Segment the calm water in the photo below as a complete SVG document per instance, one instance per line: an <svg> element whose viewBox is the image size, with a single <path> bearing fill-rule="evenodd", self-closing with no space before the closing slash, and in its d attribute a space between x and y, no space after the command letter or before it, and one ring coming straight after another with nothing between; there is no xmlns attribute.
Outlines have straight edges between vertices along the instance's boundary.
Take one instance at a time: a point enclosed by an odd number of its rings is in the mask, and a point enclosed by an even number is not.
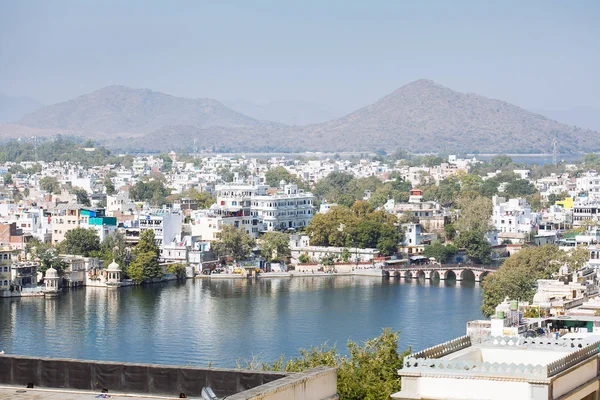
<svg viewBox="0 0 600 400"><path fill-rule="evenodd" d="M466 321L482 317L479 310L481 298L480 286L472 282L455 283L403 282L365 277L305 277L289 279L265 279L254 282L239 280L201 280L109 290L98 288L87 288L67 292L54 301L37 298L0 299L0 349L10 354L135 362L206 366L211 361L213 366L234 367L236 360L258 355L265 360L275 360L280 354L295 355L298 348L330 342L343 349L348 338L361 341L377 336L384 326L401 331L401 350L410 345L416 350L465 334Z"/></svg>

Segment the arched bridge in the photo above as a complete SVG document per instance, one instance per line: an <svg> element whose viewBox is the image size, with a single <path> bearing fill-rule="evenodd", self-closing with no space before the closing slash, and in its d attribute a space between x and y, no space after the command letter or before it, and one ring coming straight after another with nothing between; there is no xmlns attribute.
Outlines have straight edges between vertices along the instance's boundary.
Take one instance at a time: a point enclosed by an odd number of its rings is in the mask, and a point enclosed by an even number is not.
<svg viewBox="0 0 600 400"><path fill-rule="evenodd" d="M392 278L419 279L417 278L432 279L437 276L440 280L445 280L454 278L458 281L465 279L468 275L472 274L474 278L475 282L481 282L486 275L494 273L498 267L482 265L456 264L422 264L424 265L396 266L383 266L383 272L384 276Z"/></svg>

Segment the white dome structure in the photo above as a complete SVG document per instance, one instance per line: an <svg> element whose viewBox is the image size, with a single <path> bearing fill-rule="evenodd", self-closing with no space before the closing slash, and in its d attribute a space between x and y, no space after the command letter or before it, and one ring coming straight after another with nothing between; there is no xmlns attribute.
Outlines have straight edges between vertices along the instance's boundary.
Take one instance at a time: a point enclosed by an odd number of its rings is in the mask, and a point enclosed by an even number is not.
<svg viewBox="0 0 600 400"><path fill-rule="evenodd" d="M52 267L48 268L45 275L46 278L58 278L58 274L57 270Z"/></svg>
<svg viewBox="0 0 600 400"><path fill-rule="evenodd" d="M113 258L113 261L108 267L106 270L107 276L107 283L106 281L107 286L112 287L117 287L121 285L121 269L118 263L117 264Z"/></svg>
<svg viewBox="0 0 600 400"><path fill-rule="evenodd" d="M118 263L114 262L116 261L114 259L113 262L108 265L107 271L115 272L117 271L121 271L121 269Z"/></svg>

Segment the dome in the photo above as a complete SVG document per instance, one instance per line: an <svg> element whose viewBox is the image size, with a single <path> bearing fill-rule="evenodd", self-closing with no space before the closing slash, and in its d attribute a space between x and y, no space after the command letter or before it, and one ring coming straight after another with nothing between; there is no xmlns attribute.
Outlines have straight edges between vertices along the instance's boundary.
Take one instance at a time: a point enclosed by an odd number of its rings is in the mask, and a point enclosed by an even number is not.
<svg viewBox="0 0 600 400"><path fill-rule="evenodd" d="M108 265L107 271L119 271L121 270L119 264L117 264L113 259L113 262Z"/></svg>
<svg viewBox="0 0 600 400"><path fill-rule="evenodd" d="M50 267L46 272L46 278L58 278L58 275L57 270L52 267Z"/></svg>
<svg viewBox="0 0 600 400"><path fill-rule="evenodd" d="M542 305L549 304L550 302L550 296L545 292L541 292L537 291L533 298L533 302L531 303L538 305Z"/></svg>

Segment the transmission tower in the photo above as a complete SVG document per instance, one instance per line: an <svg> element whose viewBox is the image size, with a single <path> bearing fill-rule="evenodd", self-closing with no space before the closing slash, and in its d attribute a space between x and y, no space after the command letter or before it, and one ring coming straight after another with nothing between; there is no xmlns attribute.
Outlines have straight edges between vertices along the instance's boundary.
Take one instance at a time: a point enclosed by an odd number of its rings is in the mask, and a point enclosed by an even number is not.
<svg viewBox="0 0 600 400"><path fill-rule="evenodd" d="M554 138L552 144L552 148L553 148L552 152L553 158L553 164L556 165L558 164L558 155L557 142L556 138Z"/></svg>

